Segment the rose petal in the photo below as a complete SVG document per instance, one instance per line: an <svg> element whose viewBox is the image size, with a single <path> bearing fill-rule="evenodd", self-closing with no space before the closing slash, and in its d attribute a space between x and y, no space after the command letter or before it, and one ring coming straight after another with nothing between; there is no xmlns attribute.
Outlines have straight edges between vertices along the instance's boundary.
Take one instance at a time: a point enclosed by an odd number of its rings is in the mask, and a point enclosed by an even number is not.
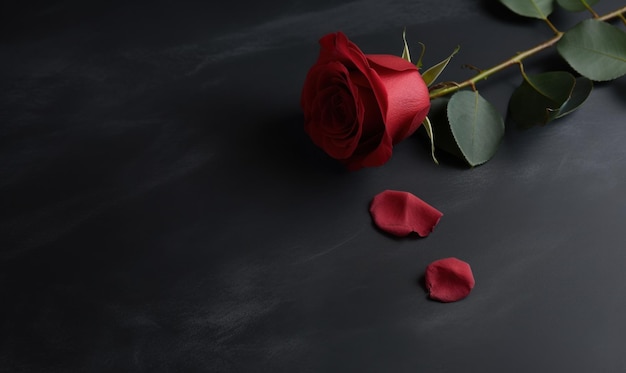
<svg viewBox="0 0 626 373"><path fill-rule="evenodd" d="M315 66L310 70L303 92L315 92L315 95L303 94L302 98L307 102L308 108L305 112L305 123L304 128L315 144L321 147L332 157L338 159L345 159L350 158L358 146L361 135L364 110L363 105L359 102L358 89L349 79L349 73L345 66L337 62L329 62L328 64Z"/></svg>
<svg viewBox="0 0 626 373"><path fill-rule="evenodd" d="M375 196L370 205L370 212L375 224L381 229L391 234L398 236L406 236L412 232L416 232L419 236L424 237L433 231L443 214L439 211L414 195L407 192L391 190L387 190Z"/></svg>
<svg viewBox="0 0 626 373"><path fill-rule="evenodd" d="M430 99L428 89L415 65L397 56L379 55L366 55L371 65L378 73L387 90L387 98L388 104L385 121L387 130L393 139L393 144L397 144L415 132L423 122L430 109Z"/></svg>
<svg viewBox="0 0 626 373"><path fill-rule="evenodd" d="M366 58L377 65L393 70L397 71L416 70L417 72L417 67L412 63L402 58L395 55L379 54L366 54Z"/></svg>
<svg viewBox="0 0 626 373"><path fill-rule="evenodd" d="M388 103L385 86L375 70L371 68L365 55L358 46L349 40L346 35L341 32L338 32L326 35L319 40L321 48L318 58L317 65L331 61L338 61L345 65L345 66L356 75L352 78L358 79L358 75L361 75L367 79L367 86L371 88L375 95L381 112L386 114ZM358 71L361 74L357 74L354 70Z"/></svg>
<svg viewBox="0 0 626 373"><path fill-rule="evenodd" d="M468 296L468 295L475 285L475 281L469 264L456 258L452 257L434 261L427 267L425 277L426 286L429 292L429 298L443 302L452 302L460 300Z"/></svg>

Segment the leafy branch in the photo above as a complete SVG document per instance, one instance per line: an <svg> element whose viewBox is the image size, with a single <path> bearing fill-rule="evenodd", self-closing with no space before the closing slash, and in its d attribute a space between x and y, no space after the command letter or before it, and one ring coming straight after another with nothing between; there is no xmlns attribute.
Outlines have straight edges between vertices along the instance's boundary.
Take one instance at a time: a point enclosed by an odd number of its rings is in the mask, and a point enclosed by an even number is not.
<svg viewBox="0 0 626 373"><path fill-rule="evenodd" d="M519 15L543 20L554 33L552 38L527 50L521 52L499 64L485 70L478 70L478 74L460 83L448 82L434 83L452 58L458 51L458 47L449 57L425 71L422 75L430 90L431 110L424 126L432 144L433 159L437 162L434 149L436 147L460 157L471 166L479 165L489 160L495 153L504 133L504 121L493 105L481 96L476 88L477 83L498 72L515 65L520 68L522 82L513 93L509 102L509 112L513 120L523 126L544 124L571 113L584 103L593 88L593 81L608 81L626 75L626 32L606 22L618 18L626 25L626 6L600 16L591 7L600 0L499 0L508 8ZM528 75L524 71L522 60L555 46L559 54L580 76L576 77L569 72L559 71ZM552 13L555 3L569 11L588 11L593 17L579 23L566 32L560 31L547 17ZM406 40L402 57L410 61ZM421 56L417 66L421 66ZM463 88L472 88L468 92Z"/></svg>
<svg viewBox="0 0 626 373"><path fill-rule="evenodd" d="M556 35L552 38L527 50L519 53L507 60L486 70L481 71L475 76L461 83L450 85L444 88L437 89L430 91L430 98L432 99L445 96L467 87L475 87L475 84L500 71L514 65L519 65L525 59L553 46L559 42L565 33L557 30ZM626 13L626 6L599 17L592 9L595 19L599 21L606 21L617 18L621 18L626 24L626 19L623 14Z"/></svg>

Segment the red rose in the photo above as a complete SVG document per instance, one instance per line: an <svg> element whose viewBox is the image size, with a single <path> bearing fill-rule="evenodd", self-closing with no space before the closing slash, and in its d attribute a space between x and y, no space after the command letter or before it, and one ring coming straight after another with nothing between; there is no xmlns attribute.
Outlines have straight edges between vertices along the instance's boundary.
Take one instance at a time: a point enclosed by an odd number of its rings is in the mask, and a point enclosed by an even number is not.
<svg viewBox="0 0 626 373"><path fill-rule="evenodd" d="M321 50L317 62L309 71L304 84L301 101L305 119L305 130L316 145L320 147L328 154L344 163L348 169L355 170L363 167L383 165L391 156L393 146L413 133L421 124L427 115L430 105L428 89L415 65L399 57L391 55L366 55L342 33L328 34L320 39Z"/></svg>

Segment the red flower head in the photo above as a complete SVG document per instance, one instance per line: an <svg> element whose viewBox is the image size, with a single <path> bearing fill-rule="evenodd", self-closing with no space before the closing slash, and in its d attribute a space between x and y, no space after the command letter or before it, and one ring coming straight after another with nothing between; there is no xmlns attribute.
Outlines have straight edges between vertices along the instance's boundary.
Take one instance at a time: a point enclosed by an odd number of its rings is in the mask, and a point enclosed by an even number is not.
<svg viewBox="0 0 626 373"><path fill-rule="evenodd" d="M321 50L318 60L308 73L302 90L301 103L305 118L305 130L316 145L320 147L328 154L344 163L349 169L354 170L364 167L381 165L388 161L391 156L393 146L413 133L421 125L431 107L428 89L415 65L399 57L391 55L366 55L342 33L328 34L320 39Z"/></svg>

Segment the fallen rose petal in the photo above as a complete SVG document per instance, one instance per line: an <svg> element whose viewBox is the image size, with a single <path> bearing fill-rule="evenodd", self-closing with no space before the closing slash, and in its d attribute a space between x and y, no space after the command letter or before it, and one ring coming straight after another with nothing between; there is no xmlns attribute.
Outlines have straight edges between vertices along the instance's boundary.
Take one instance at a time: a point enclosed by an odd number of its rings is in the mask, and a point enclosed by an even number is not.
<svg viewBox="0 0 626 373"><path fill-rule="evenodd" d="M425 282L431 299L437 300L443 302L452 302L460 300L468 296L468 295L475 285L475 281L469 264L456 258L451 257L435 261L428 265L425 276Z"/></svg>
<svg viewBox="0 0 626 373"><path fill-rule="evenodd" d="M439 221L443 214L439 211L414 195L405 191L386 190L375 196L370 205L370 212L374 222L379 228L391 234L398 236L406 236L415 231L421 237L428 236L433 230Z"/></svg>

